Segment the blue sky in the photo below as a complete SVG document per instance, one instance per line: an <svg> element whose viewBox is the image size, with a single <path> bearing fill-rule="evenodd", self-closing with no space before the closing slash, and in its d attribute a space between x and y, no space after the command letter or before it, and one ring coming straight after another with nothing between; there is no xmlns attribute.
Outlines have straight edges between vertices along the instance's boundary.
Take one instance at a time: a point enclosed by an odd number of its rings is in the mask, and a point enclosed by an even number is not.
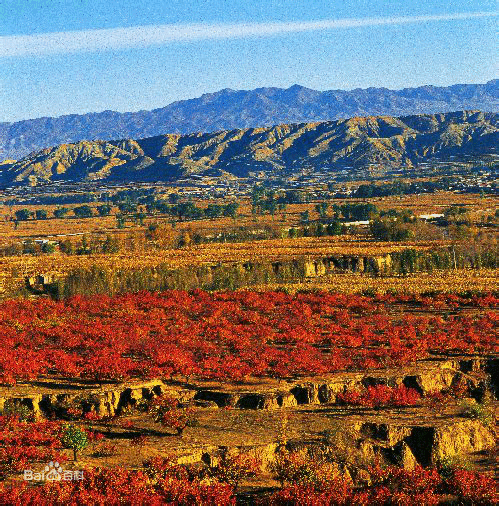
<svg viewBox="0 0 499 506"><path fill-rule="evenodd" d="M288 87L296 83L316 89L349 89L375 86L395 89L426 84L480 83L498 77L498 16L435 19L430 17L469 13L493 12L499 10L497 0L410 0L391 2L376 0L250 0L170 0L166 1L134 0L0 0L0 122L38 117L106 110L131 111L161 107L175 100L195 97L224 88L249 89L264 86Z"/></svg>

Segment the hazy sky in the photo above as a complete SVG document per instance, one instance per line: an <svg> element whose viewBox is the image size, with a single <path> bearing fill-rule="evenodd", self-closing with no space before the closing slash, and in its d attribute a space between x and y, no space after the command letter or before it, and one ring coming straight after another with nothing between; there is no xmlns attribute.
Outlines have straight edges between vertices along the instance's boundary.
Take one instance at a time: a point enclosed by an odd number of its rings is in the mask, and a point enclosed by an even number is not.
<svg viewBox="0 0 499 506"><path fill-rule="evenodd" d="M349 89L374 86L395 89L426 84L480 83L498 77L499 50L498 37L498 2L494 0L407 0L403 1L359 0L197 0L140 1L134 0L0 0L0 122L38 117L106 110L131 111L161 107L175 100L195 97L224 88L249 89L265 86L288 87L296 83L316 89Z"/></svg>

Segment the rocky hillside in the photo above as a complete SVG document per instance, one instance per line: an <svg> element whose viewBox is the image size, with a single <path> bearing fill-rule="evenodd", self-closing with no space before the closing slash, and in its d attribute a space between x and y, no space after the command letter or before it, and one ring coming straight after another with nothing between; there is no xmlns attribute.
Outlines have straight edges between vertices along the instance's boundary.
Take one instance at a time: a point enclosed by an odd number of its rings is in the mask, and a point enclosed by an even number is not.
<svg viewBox="0 0 499 506"><path fill-rule="evenodd" d="M167 133L185 134L200 131L206 132L276 125L276 124L324 121L366 115L390 115L394 116L474 109L499 113L499 79L484 84L456 85L448 87L425 86L394 91L384 88L357 89L350 91L334 90L321 92L296 85L288 89L272 88L261 88L249 91L236 91L227 89L195 99L176 102L160 109L130 113L121 113L110 111L80 115L70 115L57 118L42 118L11 123L0 123L0 159L18 159L34 151L57 144L99 139L140 138Z"/></svg>
<svg viewBox="0 0 499 506"><path fill-rule="evenodd" d="M386 166L416 165L433 157L447 159L453 155L493 153L499 145L499 114L474 111L464 111L434 115L417 115L397 118L386 116L362 117L326 122L290 124L264 128L239 129L212 133L200 133L184 135L170 134L138 140L98 141L83 141L41 150L19 161L1 165L0 184L5 186L13 183L104 180L111 181L146 181L169 180L187 175L218 172L223 172L238 176L246 176L248 172L276 170L290 172L308 167L336 169L344 166L359 168L371 163L380 163Z"/></svg>

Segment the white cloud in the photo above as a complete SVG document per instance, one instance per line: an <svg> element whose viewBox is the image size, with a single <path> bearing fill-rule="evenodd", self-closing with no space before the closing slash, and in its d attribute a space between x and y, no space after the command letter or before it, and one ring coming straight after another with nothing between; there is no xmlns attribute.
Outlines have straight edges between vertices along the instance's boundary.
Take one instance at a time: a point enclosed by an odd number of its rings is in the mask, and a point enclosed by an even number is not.
<svg viewBox="0 0 499 506"><path fill-rule="evenodd" d="M274 36L280 34L371 26L409 24L472 19L498 16L499 12L475 12L438 15L403 17L346 19L299 22L219 24L162 25L66 32L26 35L4 36L0 37L0 57L17 57L86 52L96 52L162 45L174 42L189 42L216 39L229 39Z"/></svg>

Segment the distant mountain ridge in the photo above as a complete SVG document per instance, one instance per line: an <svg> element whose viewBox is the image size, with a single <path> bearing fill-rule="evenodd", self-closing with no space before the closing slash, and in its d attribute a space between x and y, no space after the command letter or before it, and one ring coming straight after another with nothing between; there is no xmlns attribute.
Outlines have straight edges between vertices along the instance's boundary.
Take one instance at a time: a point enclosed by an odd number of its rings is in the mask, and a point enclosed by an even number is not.
<svg viewBox="0 0 499 506"><path fill-rule="evenodd" d="M178 101L156 110L123 113L108 111L78 115L69 115L56 118L41 118L9 123L0 123L0 160L21 158L36 150L64 143L78 142L82 140L106 140L128 138L142 138L168 133L178 133L183 134L268 126L281 124L326 121L356 116L379 115L399 116L442 113L460 110L480 110L488 112L499 112L499 79L483 84L465 84L446 87L426 86L396 90L381 88L357 89L350 91L335 90L327 91L318 91L296 85L287 89L275 88L260 88L248 91L238 91L226 89L189 100Z"/></svg>
<svg viewBox="0 0 499 506"><path fill-rule="evenodd" d="M397 118L388 116L362 117L326 122L287 124L271 127L237 129L212 133L170 134L137 140L128 139L113 141L83 141L44 149L17 162L0 164L0 185L95 181L118 182L149 181L172 181L181 177L203 174L229 174L238 177L247 176L249 172L272 172L292 174L304 168L320 168L332 171L347 167L361 168L373 163L388 167L412 166L435 157L445 160L453 156L492 154L499 148L499 114L476 111L463 111L434 115L416 115Z"/></svg>

